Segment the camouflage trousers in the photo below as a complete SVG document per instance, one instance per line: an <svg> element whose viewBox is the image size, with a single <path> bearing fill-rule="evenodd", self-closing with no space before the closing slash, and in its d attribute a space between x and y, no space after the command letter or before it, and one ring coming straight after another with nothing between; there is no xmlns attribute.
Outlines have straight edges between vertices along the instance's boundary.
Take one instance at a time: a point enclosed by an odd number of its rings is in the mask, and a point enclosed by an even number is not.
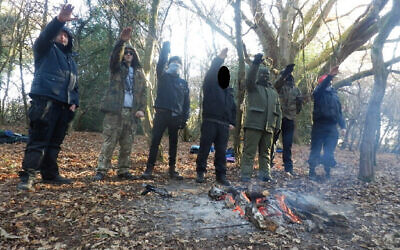
<svg viewBox="0 0 400 250"><path fill-rule="evenodd" d="M118 115L110 113L106 113L103 123L103 142L98 160L97 172L100 172L106 174L108 170L111 166L111 159L115 148L118 142L120 146L118 161L118 174L122 174L128 172L131 165L130 157L136 124L132 117L132 113L131 109L123 108L121 115Z"/></svg>

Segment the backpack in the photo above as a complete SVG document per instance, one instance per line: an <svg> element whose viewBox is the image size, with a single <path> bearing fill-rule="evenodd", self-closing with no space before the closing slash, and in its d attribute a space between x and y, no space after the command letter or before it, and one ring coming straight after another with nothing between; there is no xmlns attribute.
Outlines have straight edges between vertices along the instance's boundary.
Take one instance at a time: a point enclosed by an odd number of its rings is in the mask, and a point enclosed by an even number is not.
<svg viewBox="0 0 400 250"><path fill-rule="evenodd" d="M340 120L341 105L340 104L339 98L336 91L332 88L329 88L322 92L318 99L314 100L314 113L313 111L314 120L326 120L330 121L337 122Z"/></svg>

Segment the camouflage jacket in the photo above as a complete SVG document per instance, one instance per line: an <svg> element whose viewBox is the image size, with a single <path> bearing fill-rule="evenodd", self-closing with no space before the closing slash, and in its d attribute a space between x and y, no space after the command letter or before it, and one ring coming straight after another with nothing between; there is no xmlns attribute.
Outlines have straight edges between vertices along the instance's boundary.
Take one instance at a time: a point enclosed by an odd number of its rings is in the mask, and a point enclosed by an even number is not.
<svg viewBox="0 0 400 250"><path fill-rule="evenodd" d="M281 77L275 81L274 86L279 94L280 101L282 112L282 116L290 120L295 120L296 116L296 114L300 112L302 103L301 100L301 91L295 86L290 86L286 84L285 85L285 80Z"/></svg>
<svg viewBox="0 0 400 250"><path fill-rule="evenodd" d="M276 129L281 129L281 109L278 94L273 86L269 83L264 83L264 84L256 82L256 78L259 67L259 65L252 64L248 72L248 75L246 81L246 91L247 89L246 98L247 106L246 117L244 127L249 128L265 131L269 133L274 133Z"/></svg>
<svg viewBox="0 0 400 250"><path fill-rule="evenodd" d="M125 80L129 71L129 69L123 61L124 52L125 46L123 41L120 39L114 47L110 60L110 84L107 90L103 99L101 107L101 111L113 113L117 114L121 114L124 102ZM134 66L134 87L133 91L134 97L134 101L132 111L133 116L138 110L145 112L146 98L146 79L143 72L141 66ZM132 65L133 68L133 62Z"/></svg>

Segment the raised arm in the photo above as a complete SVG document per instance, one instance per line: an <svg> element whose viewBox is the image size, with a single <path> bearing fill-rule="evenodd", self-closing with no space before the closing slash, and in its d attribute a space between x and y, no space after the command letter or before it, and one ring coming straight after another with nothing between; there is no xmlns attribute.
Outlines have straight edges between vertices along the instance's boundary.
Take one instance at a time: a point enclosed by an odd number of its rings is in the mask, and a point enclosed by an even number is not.
<svg viewBox="0 0 400 250"><path fill-rule="evenodd" d="M281 89L284 84L286 79L292 72L294 68L295 64L288 64L285 69L280 73L279 78L275 81L274 86L277 91L280 92Z"/></svg>
<svg viewBox="0 0 400 250"><path fill-rule="evenodd" d="M207 72L204 80L204 84L203 87L206 88L210 86L211 84L215 83L218 77L218 74L219 70L225 59L226 58L228 49L226 48L221 51L221 53L215 58L214 58L211 64L210 68Z"/></svg>
<svg viewBox="0 0 400 250"><path fill-rule="evenodd" d="M325 78L314 90L313 94L314 98L318 97L330 84L334 76L335 77L338 73L339 72L338 70L339 66L336 66L332 68L329 73Z"/></svg>
<svg viewBox="0 0 400 250"><path fill-rule="evenodd" d="M117 72L120 68L120 65L123 59L124 54L125 42L129 41L131 36L132 29L131 27L127 27L125 28L124 28L120 35L120 38L115 45L112 52L110 59L110 71L113 73Z"/></svg>
<svg viewBox="0 0 400 250"><path fill-rule="evenodd" d="M262 58L263 54L259 53L254 56L254 59L252 65L251 65L246 78L246 88L250 91L255 89L256 87L256 79L258 70L260 65L263 60Z"/></svg>
<svg viewBox="0 0 400 250"><path fill-rule="evenodd" d="M33 47L34 52L36 56L40 56L44 54L51 48L53 41L56 37L66 22L71 21L77 18L72 17L72 12L74 8L71 4L65 4L61 9L59 15L56 17L48 24L46 26L35 41Z"/></svg>
<svg viewBox="0 0 400 250"><path fill-rule="evenodd" d="M163 43L162 48L160 52L159 58L156 69L157 74L157 78L160 79L161 75L162 75L165 68L166 63L167 65L168 56L170 52L170 43L171 42L167 41Z"/></svg>

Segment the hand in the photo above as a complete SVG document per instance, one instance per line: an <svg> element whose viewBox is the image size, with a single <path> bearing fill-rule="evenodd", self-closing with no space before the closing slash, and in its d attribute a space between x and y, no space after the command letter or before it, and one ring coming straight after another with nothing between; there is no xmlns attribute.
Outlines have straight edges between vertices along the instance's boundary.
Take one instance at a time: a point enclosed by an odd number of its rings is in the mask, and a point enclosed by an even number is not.
<svg viewBox="0 0 400 250"><path fill-rule="evenodd" d="M59 14L57 18L60 22L65 22L75 20L79 19L76 17L72 17L72 12L74 8L71 4L66 4L62 6Z"/></svg>
<svg viewBox="0 0 400 250"><path fill-rule="evenodd" d="M186 122L182 122L178 125L178 129L184 129L186 126Z"/></svg>
<svg viewBox="0 0 400 250"><path fill-rule="evenodd" d="M341 129L340 132L340 134L343 138L345 136L346 132L346 130L345 129Z"/></svg>
<svg viewBox="0 0 400 250"><path fill-rule="evenodd" d="M285 77L289 76L293 71L295 64L289 64L289 66L288 64L282 73L282 76Z"/></svg>
<svg viewBox="0 0 400 250"><path fill-rule="evenodd" d="M227 56L228 48L224 48L220 53L218 56L219 57L222 59L225 59Z"/></svg>
<svg viewBox="0 0 400 250"><path fill-rule="evenodd" d="M329 75L335 76L340 72L338 70L339 66L337 66L339 65L335 66L332 68L331 69L329 73Z"/></svg>
<svg viewBox="0 0 400 250"><path fill-rule="evenodd" d="M139 110L139 111L136 112L135 115L137 118L141 118L144 117L144 112Z"/></svg>
<svg viewBox="0 0 400 250"><path fill-rule="evenodd" d="M256 64L261 64L261 63L263 60L263 54L261 53L259 53L255 55L254 58L253 63Z"/></svg>
<svg viewBox="0 0 400 250"><path fill-rule="evenodd" d="M170 43L171 42L167 41L163 43L162 48L163 49L164 49L169 52L167 53L170 53Z"/></svg>
<svg viewBox="0 0 400 250"><path fill-rule="evenodd" d="M229 130L234 130L235 128L235 126L231 124L229 124Z"/></svg>
<svg viewBox="0 0 400 250"><path fill-rule="evenodd" d="M73 104L69 107L70 111L75 112L76 108L76 106L77 105Z"/></svg>
<svg viewBox="0 0 400 250"><path fill-rule="evenodd" d="M129 41L130 40L132 31L132 27L127 27L123 29L120 35L120 39L125 42Z"/></svg>

